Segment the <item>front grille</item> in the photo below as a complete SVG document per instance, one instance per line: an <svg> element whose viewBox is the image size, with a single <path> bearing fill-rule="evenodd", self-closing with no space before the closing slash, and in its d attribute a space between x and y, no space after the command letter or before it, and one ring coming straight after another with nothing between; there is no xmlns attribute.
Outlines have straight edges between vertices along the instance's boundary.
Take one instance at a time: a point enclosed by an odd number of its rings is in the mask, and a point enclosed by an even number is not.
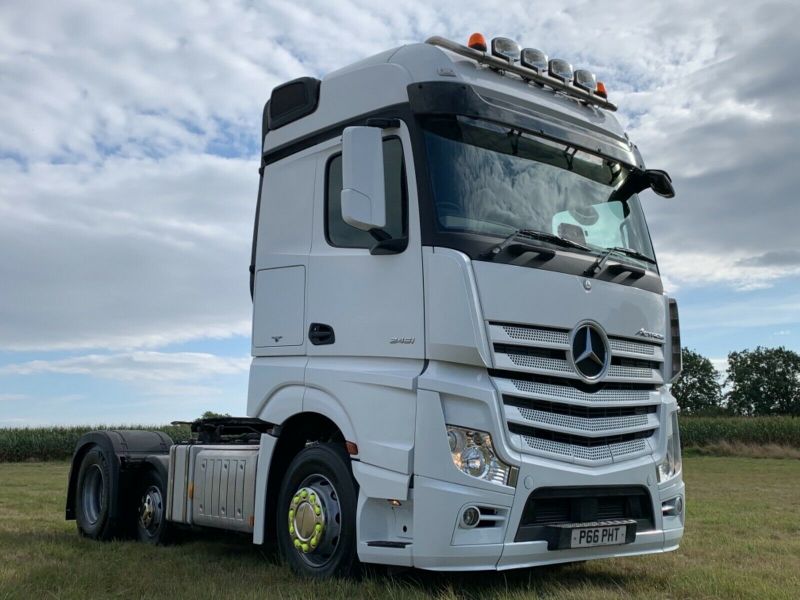
<svg viewBox="0 0 800 600"><path fill-rule="evenodd" d="M661 401L657 389L663 382L663 349L660 343L638 341L609 336L610 365L599 383L583 381L570 359L570 331L517 324L489 323L495 367L490 373L503 399L505 416L513 442L519 450L555 459L586 464L605 464L634 458L653 452L651 442L659 427L658 406Z"/></svg>
<svg viewBox="0 0 800 600"><path fill-rule="evenodd" d="M637 521L637 532L652 531L655 527L651 497L647 489L641 486L605 486L594 487L540 488L531 493L523 510L515 541L532 541L548 539L547 528L554 525L560 525L620 519L633 519Z"/></svg>

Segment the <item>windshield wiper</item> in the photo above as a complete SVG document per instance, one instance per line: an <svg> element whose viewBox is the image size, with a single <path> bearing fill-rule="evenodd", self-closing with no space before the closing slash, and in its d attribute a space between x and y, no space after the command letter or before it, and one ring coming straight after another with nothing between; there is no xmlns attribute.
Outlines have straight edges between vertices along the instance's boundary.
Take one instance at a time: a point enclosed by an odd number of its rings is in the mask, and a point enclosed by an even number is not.
<svg viewBox="0 0 800 600"><path fill-rule="evenodd" d="M605 250L603 254L597 258L597 259L589 269L584 273L589 276L593 276L596 275L602 271L605 264L612 254L617 253L637 259L654 265L657 264L655 260L635 250L624 247L612 247Z"/></svg>
<svg viewBox="0 0 800 600"><path fill-rule="evenodd" d="M568 248L578 249L589 252L590 248L584 245L548 232L538 230L521 228L516 230L495 247L485 254L486 257L494 257L519 240L519 238L528 238L541 241ZM536 250L536 246L531 246L531 250Z"/></svg>

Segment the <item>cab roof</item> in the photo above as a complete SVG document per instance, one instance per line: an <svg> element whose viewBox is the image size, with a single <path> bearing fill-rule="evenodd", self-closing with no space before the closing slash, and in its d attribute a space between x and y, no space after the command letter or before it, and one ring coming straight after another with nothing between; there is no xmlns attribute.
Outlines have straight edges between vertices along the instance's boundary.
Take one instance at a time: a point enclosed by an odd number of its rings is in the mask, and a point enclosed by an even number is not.
<svg viewBox="0 0 800 600"><path fill-rule="evenodd" d="M487 92L496 97L505 97L546 119L558 120L568 126L589 130L594 134L606 136L617 142L629 144L626 134L612 112L547 88L532 84L511 73L504 73L448 50L428 43L415 43L388 50L329 73L319 81L309 78L303 80L310 81L308 94L317 94L317 98L307 98L309 109L300 117L275 127L264 128L263 153L273 149L364 114L409 101L408 86L417 83L441 82L462 83ZM274 89L271 102L275 107L276 91L290 84L285 84ZM269 108L265 107L265 123Z"/></svg>

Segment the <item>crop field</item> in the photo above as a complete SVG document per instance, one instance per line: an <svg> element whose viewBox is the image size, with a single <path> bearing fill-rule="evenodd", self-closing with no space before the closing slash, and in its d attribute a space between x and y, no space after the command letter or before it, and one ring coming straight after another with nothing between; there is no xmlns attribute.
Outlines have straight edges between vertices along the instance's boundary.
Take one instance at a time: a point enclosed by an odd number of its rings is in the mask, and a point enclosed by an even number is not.
<svg viewBox="0 0 800 600"><path fill-rule="evenodd" d="M751 456L756 457L787 457L800 458L800 419L786 416L762 417L685 417L680 418L682 444L689 448L702 448L706 454ZM0 429L0 462L10 462L32 460L66 460L71 456L77 441L83 434L94 429L147 429L163 431L176 441L186 439L191 435L188 426L164 426L120 425L112 427L98 425L91 427L55 427Z"/></svg>
<svg viewBox="0 0 800 600"><path fill-rule="evenodd" d="M800 589L800 460L688 456L683 465L689 494L687 532L681 549L674 553L500 573L435 574L411 570L399 572L378 568L370 569L360 581L311 582L296 579L280 563L273 548L252 546L246 537L223 534L191 533L170 547L149 547L129 541L99 543L78 538L73 523L62 520L68 463L61 462L0 463L0 598L215 598L376 598L382 600L398 598L510 598L606 599L617 598L799 598Z"/></svg>

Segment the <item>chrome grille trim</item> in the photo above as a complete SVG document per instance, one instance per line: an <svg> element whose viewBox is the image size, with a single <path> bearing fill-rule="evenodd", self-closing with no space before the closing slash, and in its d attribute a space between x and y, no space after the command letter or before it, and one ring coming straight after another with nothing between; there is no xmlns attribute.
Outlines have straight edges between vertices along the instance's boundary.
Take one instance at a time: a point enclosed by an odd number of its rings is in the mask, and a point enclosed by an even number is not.
<svg viewBox="0 0 800 600"><path fill-rule="evenodd" d="M511 343L521 345L545 347L556 347L565 349L569 347L569 332L507 324L490 324L490 334L493 342Z"/></svg>
<svg viewBox="0 0 800 600"><path fill-rule="evenodd" d="M523 407L505 405L505 414L507 421L527 425L535 425L548 430L571 434L577 432L586 437L599 437L611 435L618 435L654 429L658 428L658 417L656 413L613 417L589 418L562 414Z"/></svg>
<svg viewBox="0 0 800 600"><path fill-rule="evenodd" d="M560 401L568 400L570 404L585 406L641 406L658 404L660 400L658 392L634 389L615 390L609 389L602 389L590 394L572 387L517 379L494 378L495 382L502 394L547 400Z"/></svg>
<svg viewBox="0 0 800 600"><path fill-rule="evenodd" d="M501 369L546 375L552 375L574 379L581 379L567 360L561 359L526 355L512 352L499 352L495 350L494 355L496 368ZM658 370L636 367L631 367L619 365L610 365L604 381L611 382L629 382L659 384L663 382L662 376Z"/></svg>
<svg viewBox="0 0 800 600"><path fill-rule="evenodd" d="M523 355L525 354L507 353L508 357L514 365L543 372L552 371L563 373L573 374L574 370L566 360L551 358Z"/></svg>
<svg viewBox="0 0 800 600"><path fill-rule="evenodd" d="M619 338L615 338L609 337L609 343L612 353L616 354L633 356L654 357L661 357L663 360L663 354L656 351L661 349L655 345L631 341Z"/></svg>
<svg viewBox="0 0 800 600"><path fill-rule="evenodd" d="M569 349L570 341L570 332L566 330L502 323L489 323L490 340L494 343L515 344L521 346L533 347ZM662 343L652 343L632 340L620 337L608 336L609 344L612 355L631 358L639 358L661 362L664 360Z"/></svg>
<svg viewBox="0 0 800 600"><path fill-rule="evenodd" d="M632 459L650 453L651 447L646 439L633 440L607 445L591 447L586 447L526 435L521 436L527 447L536 454L540 454L561 460L569 458L571 462L586 464L595 466Z"/></svg>
<svg viewBox="0 0 800 600"><path fill-rule="evenodd" d="M511 441L519 451L563 461L588 465L599 465L628 460L651 453L660 426L658 406L661 402L660 386L663 382L663 345L651 340L643 341L608 335L608 343L613 362L598 385L584 383L570 360L571 330L514 323L491 322L487 327L492 345L494 362L493 381L503 399L503 415L511 432Z"/></svg>

